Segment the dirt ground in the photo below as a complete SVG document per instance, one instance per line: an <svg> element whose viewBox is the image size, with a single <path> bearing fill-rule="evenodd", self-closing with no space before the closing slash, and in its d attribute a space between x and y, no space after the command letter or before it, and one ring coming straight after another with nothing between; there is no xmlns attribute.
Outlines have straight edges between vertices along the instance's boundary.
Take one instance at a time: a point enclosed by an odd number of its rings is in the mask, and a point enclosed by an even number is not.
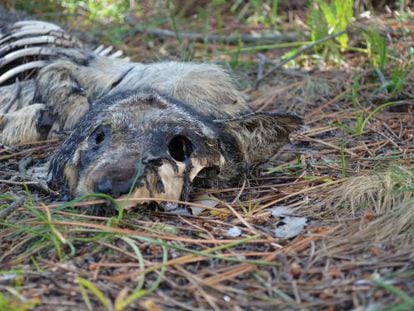
<svg viewBox="0 0 414 311"><path fill-rule="evenodd" d="M394 12L379 12L370 19L358 19L360 27L374 26L386 38L392 61L382 71L387 81L399 67L404 72L403 87L397 92L390 92L370 65L368 56L355 50L343 51L341 64L317 63L308 51L297 57L294 64L278 68L264 77L256 89L255 84L278 63L279 58L290 49L270 49L237 54L238 46L215 43L193 42L143 33L136 29L128 34L120 47L136 62L183 58L183 53L193 60L231 63L238 82L255 111L293 111L304 118L305 126L291 136L291 143L255 172L255 176L232 189L193 189L191 202L182 204L198 206L195 201L202 194L209 194L216 201L197 215L166 213L154 207L142 207L108 216L99 216L89 213L88 206L99 203L100 199L66 202L26 176L25 168L46 160L61 143L54 141L26 145L0 146L0 212L12 206L14 211L0 220L0 310L312 310L414 310L414 113L414 79L410 50L414 43L412 18L397 19ZM289 238L279 237L278 230L286 228L288 219L304 217L306 225ZM229 19L225 21L224 33L231 35L235 29L242 29L244 33L264 32L262 25L248 28ZM293 17L283 25L283 33L292 33L304 12L294 8L285 14ZM363 47L358 31L352 30L349 39L358 47ZM279 207L286 211L282 214L275 212Z"/></svg>

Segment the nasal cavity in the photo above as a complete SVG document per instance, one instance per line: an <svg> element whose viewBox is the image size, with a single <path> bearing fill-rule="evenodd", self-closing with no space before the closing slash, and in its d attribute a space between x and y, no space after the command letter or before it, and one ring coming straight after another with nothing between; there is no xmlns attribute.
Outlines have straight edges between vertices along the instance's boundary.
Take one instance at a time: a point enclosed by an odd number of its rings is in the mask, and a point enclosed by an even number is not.
<svg viewBox="0 0 414 311"><path fill-rule="evenodd" d="M111 194L112 192L112 186L113 188L112 181L109 179L104 179L96 183L95 187L94 192L107 194Z"/></svg>
<svg viewBox="0 0 414 311"><path fill-rule="evenodd" d="M173 159L180 162L184 162L185 161L189 158L193 151L193 146L190 140L186 137L182 135L177 135L172 138L168 145L168 149L170 154Z"/></svg>

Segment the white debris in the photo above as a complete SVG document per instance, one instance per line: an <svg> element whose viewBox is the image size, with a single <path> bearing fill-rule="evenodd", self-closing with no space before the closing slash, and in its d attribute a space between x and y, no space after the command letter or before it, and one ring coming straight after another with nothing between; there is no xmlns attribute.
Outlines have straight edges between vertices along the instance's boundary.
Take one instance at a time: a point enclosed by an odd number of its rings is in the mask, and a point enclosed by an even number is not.
<svg viewBox="0 0 414 311"><path fill-rule="evenodd" d="M277 227L274 232L276 237L283 238L291 238L296 236L303 232L307 222L307 218L301 217L291 216L294 212L293 210L284 206L276 206L270 210L273 217L277 217L280 218L280 222L279 222Z"/></svg>
<svg viewBox="0 0 414 311"><path fill-rule="evenodd" d="M4 283L8 281L14 280L16 279L18 275L14 273L5 273L7 274L0 275L0 283L1 283L5 282Z"/></svg>
<svg viewBox="0 0 414 311"><path fill-rule="evenodd" d="M233 227L228 230L227 231L227 235L231 237L239 237L241 234L242 233L240 228L235 226L236 227Z"/></svg>
<svg viewBox="0 0 414 311"><path fill-rule="evenodd" d="M161 204L164 210L164 211L169 212L177 209L178 208L178 204L173 202L162 202L162 204Z"/></svg>
<svg viewBox="0 0 414 311"><path fill-rule="evenodd" d="M293 213L293 211L291 209L287 208L286 207L281 205L282 206L276 206L271 209L271 213L273 217L280 217L288 215Z"/></svg>
<svg viewBox="0 0 414 311"><path fill-rule="evenodd" d="M303 231L307 221L307 219L303 217L292 217L288 216L283 218L283 225L279 226L275 229L275 235L276 237L285 238L290 238L294 237L298 235Z"/></svg>
<svg viewBox="0 0 414 311"><path fill-rule="evenodd" d="M372 15L371 11L365 11L363 12L358 16L362 19L370 19Z"/></svg>

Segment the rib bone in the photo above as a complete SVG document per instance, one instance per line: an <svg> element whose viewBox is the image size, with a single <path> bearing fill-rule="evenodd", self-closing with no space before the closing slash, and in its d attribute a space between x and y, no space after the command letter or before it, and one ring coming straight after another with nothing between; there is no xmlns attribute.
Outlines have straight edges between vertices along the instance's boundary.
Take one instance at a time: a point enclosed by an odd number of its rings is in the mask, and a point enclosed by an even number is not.
<svg viewBox="0 0 414 311"><path fill-rule="evenodd" d="M18 28L21 27L29 27L27 26L35 27L33 26L42 27L46 27L52 29L57 29L55 30L61 29L60 27L54 24L46 22L34 20L23 20L25 21L21 21L14 23L12 29Z"/></svg>
<svg viewBox="0 0 414 311"><path fill-rule="evenodd" d="M107 57L111 58L118 58L122 56L123 55L123 51L119 50L117 51Z"/></svg>
<svg viewBox="0 0 414 311"><path fill-rule="evenodd" d="M20 65L6 72L0 76L0 85L11 78L19 74L28 70L45 67L44 66L48 63L45 61L33 61L35 62L31 62L21 65Z"/></svg>
<svg viewBox="0 0 414 311"><path fill-rule="evenodd" d="M106 48L97 55L103 56L106 56L111 52L113 48L112 46L109 46Z"/></svg>
<svg viewBox="0 0 414 311"><path fill-rule="evenodd" d="M31 48L27 48L20 50L14 51L6 55L0 59L0 69L4 66L20 58L32 56L48 56L55 55L56 51L53 49L45 47L29 47Z"/></svg>
<svg viewBox="0 0 414 311"><path fill-rule="evenodd" d="M16 41L6 45L0 48L0 57L11 50L29 45L40 44L54 44L58 46L69 47L74 47L74 42L69 40L65 39L58 38L54 36L37 36L39 37L26 38L19 40Z"/></svg>
<svg viewBox="0 0 414 311"><path fill-rule="evenodd" d="M59 37L69 37L62 31L48 29L44 29L32 28L31 29L27 29L18 31L13 33L8 36L7 36L0 40L0 45L4 43L13 39L19 39L28 36L32 36L32 37L36 36L45 35L51 35Z"/></svg>

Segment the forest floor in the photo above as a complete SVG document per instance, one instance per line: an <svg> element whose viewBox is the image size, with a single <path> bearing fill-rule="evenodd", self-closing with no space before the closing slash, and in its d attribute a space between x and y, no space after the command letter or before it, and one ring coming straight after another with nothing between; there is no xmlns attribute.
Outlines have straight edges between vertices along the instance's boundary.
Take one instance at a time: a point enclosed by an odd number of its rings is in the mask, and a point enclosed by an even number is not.
<svg viewBox="0 0 414 311"><path fill-rule="evenodd" d="M123 40L110 43L125 51L132 60L146 62L171 59L218 62L232 69L240 87L256 111L293 111L304 118L305 126L291 136L291 142L257 172L256 176L231 189L194 189L188 206L201 207L194 215L169 213L153 208L140 207L109 217L91 215L86 209L98 200L61 202L39 185L26 179L21 169L30 158L33 163L44 161L59 146L59 142L42 142L36 144L0 147L0 212L12 206L14 211L0 220L0 310L9 310L226 310L414 310L414 82L412 55L414 24L411 17L405 19L393 12L382 12L357 20L358 28L350 31L350 41L355 48L340 53L340 61L326 61L312 49L305 50L284 66L278 66L281 57L304 40L309 29L301 23L306 12L293 10L286 13L281 32L297 37L283 48L274 44L209 42L207 34L199 42L190 40L182 33L204 28L190 18L175 31L168 21L157 25L157 29L171 29L176 35L153 34L131 25L140 22L131 18L128 30L121 29ZM358 29L367 29L371 24L386 40L389 61L381 69L375 68ZM266 32L266 26L246 26L230 16L223 16L222 38L241 32L248 34ZM105 41L106 36L99 34L89 41ZM215 33L217 25L211 22L208 34Z"/></svg>

